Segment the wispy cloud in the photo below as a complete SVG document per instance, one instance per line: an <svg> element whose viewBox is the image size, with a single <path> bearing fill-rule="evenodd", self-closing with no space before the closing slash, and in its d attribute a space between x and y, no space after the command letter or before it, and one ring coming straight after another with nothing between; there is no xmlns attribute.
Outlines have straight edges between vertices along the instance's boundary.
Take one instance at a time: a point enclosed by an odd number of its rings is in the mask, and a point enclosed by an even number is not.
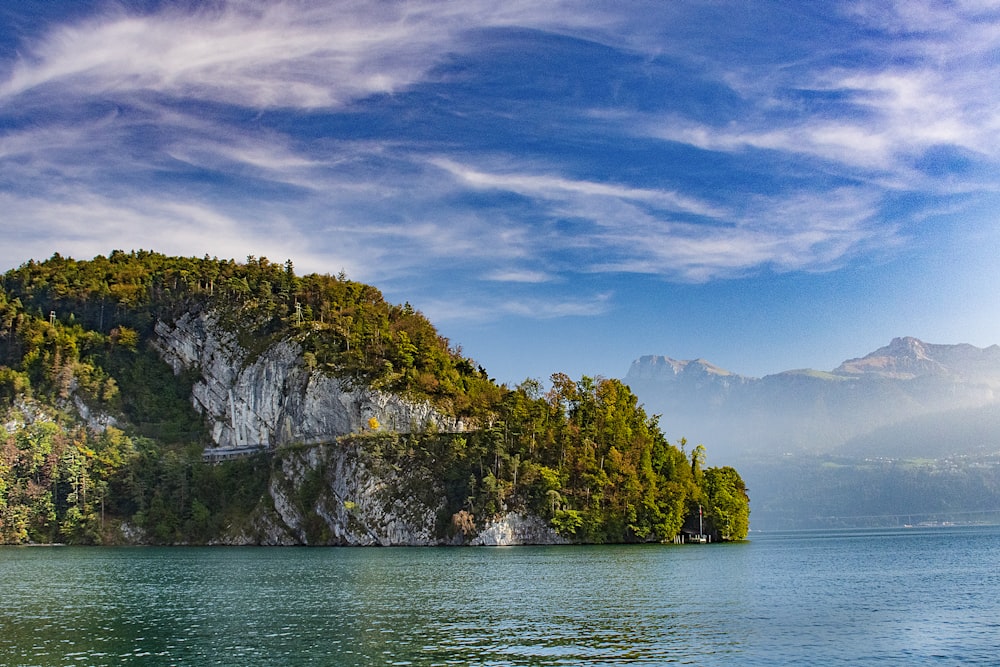
<svg viewBox="0 0 1000 667"><path fill-rule="evenodd" d="M234 0L210 4L193 14L170 8L149 15L113 10L78 24L56 27L11 67L9 76L0 88L0 100L50 86L83 97L149 92L256 108L292 107L308 109L341 106L368 95L397 92L420 80L448 52L468 48L469 31L501 26L582 29L608 19L598 11L567 12L557 3L538 4L521 1L499 4L480 0L447 6L429 2L366 2L351 0L333 3L293 0L258 2Z"/></svg>
<svg viewBox="0 0 1000 667"><path fill-rule="evenodd" d="M434 321L443 323L464 322L484 323L512 317L543 320L570 317L593 317L605 314L612 308L614 294L608 291L568 298L564 296L511 298L500 294L485 293L477 296L474 301L462 299L444 301L430 298L421 310Z"/></svg>
<svg viewBox="0 0 1000 667"><path fill-rule="evenodd" d="M434 39L441 36L441 30L425 31L390 16L370 17L378 26L374 30L357 9L325 13L301 4L279 3L254 7L248 3L226 3L222 9L210 9L193 16L170 12L146 16L124 15L101 16L82 25L64 26L53 31L13 68L10 78L0 89L0 97L10 97L51 84L87 97L127 92L148 91L260 108L287 106L308 108L340 105L361 96L377 92L391 92L417 79L427 66Z"/></svg>
<svg viewBox="0 0 1000 667"><path fill-rule="evenodd" d="M529 269L507 268L493 270L483 276L484 280L499 282L526 283L543 283L552 281L553 277L550 273Z"/></svg>
<svg viewBox="0 0 1000 667"><path fill-rule="evenodd" d="M819 192L806 191L749 197L737 212L686 197L681 204L674 193L599 184L519 171L494 173L438 159L434 163L475 187L503 190L535 198L539 216L548 221L545 234L535 235L533 247L540 257L565 256L563 270L588 273L646 273L695 282L738 276L765 266L781 271L804 270L830 270L874 245L892 246L900 242L896 226L875 224L880 201L875 188L841 188ZM694 218L674 216L671 212L698 215Z"/></svg>
<svg viewBox="0 0 1000 667"><path fill-rule="evenodd" d="M812 83L812 90L821 93L838 93L854 112L830 116L805 114L757 121L734 120L722 126L707 125L695 119L672 117L642 123L647 135L712 151L768 150L816 158L848 169L863 170L854 174L871 176L886 173L906 173L912 178L919 178L911 166L927 149L938 146L953 146L990 160L1000 159L1000 142L997 138L1000 125L1000 93L978 90L958 90L947 74L930 71L901 71L851 72L838 71L824 74L823 80Z"/></svg>
<svg viewBox="0 0 1000 667"><path fill-rule="evenodd" d="M742 276L766 266L778 271L827 271L838 267L864 251L901 243L898 229L877 224L874 218L878 210L877 197L871 192L846 188L836 192L804 193L775 198L758 196L749 203L745 212L728 225L708 226L680 222L665 226L655 219L621 226L603 238L603 246L614 250L603 263L597 263L591 270L654 274L694 282Z"/></svg>
<svg viewBox="0 0 1000 667"><path fill-rule="evenodd" d="M433 159L432 163L474 188L500 189L528 196L554 200L579 197L605 198L637 201L666 210L680 211L699 215L716 216L722 214L720 209L708 203L671 191L637 188L616 184L573 179L541 173L513 172L489 172L470 167L447 159Z"/></svg>
<svg viewBox="0 0 1000 667"><path fill-rule="evenodd" d="M763 271L827 271L861 255L905 243L905 221L886 217L887 202L899 192L966 192L997 187L996 178L981 173L933 175L922 162L932 149L949 147L988 167L1000 162L1000 22L988 3L853 3L841 5L853 35L860 24L872 36L823 47L823 54L768 52L765 68L733 55L740 41L716 48L697 11L677 4L634 13L587 2L337 2L232 0L187 13L175 6L146 13L114 7L79 22L54 25L36 41L17 44L18 57L0 65L0 201L9 238L0 255L7 266L69 246L78 254L106 252L113 247L151 246L170 252L293 257L301 270L346 271L358 279L424 285L457 270L498 287L570 289L580 274L642 273L683 281L706 281ZM490 30L529 39L600 45L606 67L589 82L581 69L513 59L502 69L524 118L497 118L509 147L486 127L453 132L451 126L474 102L486 116L499 75L480 38ZM544 317L606 312L612 297L604 293L578 299L491 298L487 306L462 310L481 317L509 314ZM682 107L672 97L690 83L667 73L672 62L683 64L704 90L725 91L728 106L707 99ZM732 160L741 177L735 186L712 169L716 154ZM550 89L567 91L535 110L531 91ZM588 84L604 95L600 104L575 97ZM695 149L672 159L667 143ZM572 154L584 145L588 159Z"/></svg>
<svg viewBox="0 0 1000 667"><path fill-rule="evenodd" d="M954 146L993 162L1000 159L1000 63L995 55L1000 46L1000 13L986 3L884 2L860 2L847 4L845 13L862 23L867 30L891 34L893 38L860 37L840 48L868 52L849 67L842 64L844 57L803 67L798 63L772 69L763 78L758 70L734 68L725 73L724 81L745 99L744 112L719 124L676 114L639 120L636 126L649 135L714 151L767 150L816 158L866 177L879 173L905 174L908 180L921 178L913 165L930 147Z"/></svg>

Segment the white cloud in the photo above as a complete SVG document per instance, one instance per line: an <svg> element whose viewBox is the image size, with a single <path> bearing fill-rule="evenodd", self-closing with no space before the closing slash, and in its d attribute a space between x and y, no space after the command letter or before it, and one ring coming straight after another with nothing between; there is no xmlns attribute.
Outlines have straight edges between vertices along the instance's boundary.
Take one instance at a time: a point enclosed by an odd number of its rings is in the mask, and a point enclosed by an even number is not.
<svg viewBox="0 0 1000 667"><path fill-rule="evenodd" d="M879 192L873 188L841 188L820 192L804 191L764 196L745 195L741 213L688 198L679 207L674 193L579 181L516 169L508 159L508 171L497 173L438 159L433 162L461 180L479 187L513 192L534 198L538 216L549 221L525 248L536 255L558 263L563 271L649 273L695 282L742 275L768 265L780 271L832 269L858 253L874 246L899 244L898 230L890 226L875 223L879 207ZM683 219L671 213L679 208L681 213L698 212L701 218Z"/></svg>
<svg viewBox="0 0 1000 667"><path fill-rule="evenodd" d="M121 96L149 90L172 96L259 108L291 107L305 109L337 107L373 94L397 92L418 81L449 51L467 48L465 41L470 30L511 25L540 28L586 29L608 19L600 13L581 11L566 13L558 3L509 2L500 4L483 1L444 5L434 2L313 2L292 0L259 2L233 0L190 14L169 10L143 15L114 11L83 22L56 27L14 64L8 79L0 87L0 100L55 84L61 96L70 91L79 97Z"/></svg>
<svg viewBox="0 0 1000 667"><path fill-rule="evenodd" d="M374 55L381 52L403 57L402 48L429 51L427 42L400 33L406 28L383 23L378 30L366 30L359 16L290 12L286 3L277 3L259 11L243 11L240 5L230 4L222 12L192 16L172 14L102 17L81 25L58 28L32 50L32 58L19 61L0 93L7 98L51 83L85 96L147 91L262 108L284 106L307 108L338 105L362 95L391 91L417 78L426 66L427 57L403 58L379 66Z"/></svg>
<svg viewBox="0 0 1000 667"><path fill-rule="evenodd" d="M508 268L502 268L487 273L483 278L488 281L518 283L543 283L552 281L554 277L552 274L542 271L528 269Z"/></svg>
<svg viewBox="0 0 1000 667"><path fill-rule="evenodd" d="M712 71L722 71L720 82L739 94L744 104L727 122L669 113L660 117L619 117L619 123L643 135L687 144L711 151L738 152L750 148L821 160L840 174L886 183L895 178L895 187L921 189L933 186L912 166L928 149L949 145L989 161L1000 161L1000 62L995 56L1000 48L1000 11L994 3L974 2L947 3L904 0L897 2L856 2L844 6L844 12L864 27L845 42L823 43L825 57L807 61L791 61L771 68L743 67L738 63L715 62Z"/></svg>
<svg viewBox="0 0 1000 667"><path fill-rule="evenodd" d="M479 294L474 300L452 299L446 301L433 299L426 300L421 309L432 321L441 323L464 322L489 322L511 317L519 317L542 320L569 317L591 317L606 314L611 308L614 296L612 292L601 292L569 298L563 296L543 297L509 298L501 294Z"/></svg>
<svg viewBox="0 0 1000 667"><path fill-rule="evenodd" d="M620 226L597 237L596 244L607 249L604 261L596 261L590 270L654 274L692 282L742 276L768 266L778 271L824 271L834 269L863 251L900 245L901 240L896 227L877 224L878 198L875 191L846 188L830 192L792 194L781 196L757 196L750 199L746 211L724 224L702 225L675 221L668 224L654 218L633 217L633 224Z"/></svg>
<svg viewBox="0 0 1000 667"><path fill-rule="evenodd" d="M569 198L582 197L599 199L606 198L621 200L632 200L660 208L708 216L720 215L720 209L702 201L672 191L637 188L617 184L571 179L549 174L507 171L503 172L489 172L464 165L448 159L432 159L431 163L471 186L476 188L504 190L528 196L555 200Z"/></svg>

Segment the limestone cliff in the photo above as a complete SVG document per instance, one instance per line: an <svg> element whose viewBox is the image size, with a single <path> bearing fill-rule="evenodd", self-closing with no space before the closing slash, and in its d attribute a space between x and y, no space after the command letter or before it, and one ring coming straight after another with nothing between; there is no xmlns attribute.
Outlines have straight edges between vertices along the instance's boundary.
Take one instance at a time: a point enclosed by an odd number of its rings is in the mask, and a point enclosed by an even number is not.
<svg viewBox="0 0 1000 667"><path fill-rule="evenodd" d="M384 445L393 441L393 435L348 437L334 444L295 447L279 450L270 479L267 498L245 524L231 527L217 543L235 545L422 546L466 545L495 546L569 543L541 518L516 514L501 515L477 531L474 525L465 530L458 526L448 509L441 482L428 467L413 459L402 461L386 453Z"/></svg>
<svg viewBox="0 0 1000 667"><path fill-rule="evenodd" d="M176 373L193 370L200 376L193 386L192 403L207 420L214 447L206 450L207 459L218 460L255 451L272 451L274 458L267 494L251 517L231 527L217 542L227 544L388 546L553 544L566 542L540 518L506 514L478 530L474 523L456 528L441 482L423 460L394 458L382 450L387 443L397 443L400 435L432 429L440 433L462 431L462 423L433 409L430 405L366 387L358 387L305 366L299 344L286 338L252 355L208 312L185 314L176 321L156 324L154 346Z"/></svg>
<svg viewBox="0 0 1000 667"><path fill-rule="evenodd" d="M508 513L486 524L482 530L469 543L474 546L503 546L537 544L569 544L568 540L558 535L550 525L537 516L514 513Z"/></svg>
<svg viewBox="0 0 1000 667"><path fill-rule="evenodd" d="M192 402L208 420L212 439L218 449L269 449L292 444L328 443L339 436L365 431L373 417L383 429L403 433L432 427L442 431L462 430L461 423L434 410L429 404L407 401L396 395L361 387L352 387L342 380L304 367L300 347L292 340L286 338L253 357L239 345L232 334L224 330L210 313L186 314L173 323L159 322L156 326L156 346L162 357L177 373L194 368L201 374L193 389Z"/></svg>
<svg viewBox="0 0 1000 667"><path fill-rule="evenodd" d="M283 450L277 455L268 488L270 498L244 526L230 532L223 541L232 544L382 546L427 546L447 543L446 539L438 535L438 518L445 510L444 495L438 482L421 469L402 471L379 456L371 439L355 438L333 444L299 447Z"/></svg>

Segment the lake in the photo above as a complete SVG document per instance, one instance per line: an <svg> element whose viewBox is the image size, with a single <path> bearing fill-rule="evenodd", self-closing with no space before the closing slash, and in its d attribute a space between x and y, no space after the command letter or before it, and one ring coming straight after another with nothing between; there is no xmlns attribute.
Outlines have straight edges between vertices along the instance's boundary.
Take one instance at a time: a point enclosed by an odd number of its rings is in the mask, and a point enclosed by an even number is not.
<svg viewBox="0 0 1000 667"><path fill-rule="evenodd" d="M844 532L752 533L750 542L718 545L476 548L152 548L0 547L0 665L593 665L830 665L997 664L1000 653L1000 527L954 527Z"/></svg>

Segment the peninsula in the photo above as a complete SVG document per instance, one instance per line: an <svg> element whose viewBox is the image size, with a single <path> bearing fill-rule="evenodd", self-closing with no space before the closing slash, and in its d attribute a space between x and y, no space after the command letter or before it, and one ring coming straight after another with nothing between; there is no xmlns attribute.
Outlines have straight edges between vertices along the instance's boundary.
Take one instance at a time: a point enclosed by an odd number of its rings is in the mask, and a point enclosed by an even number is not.
<svg viewBox="0 0 1000 667"><path fill-rule="evenodd" d="M743 540L748 530L749 503L743 481L733 467L704 467L704 448L669 443L626 384L617 380L553 374L547 387L532 379L512 388L494 382L485 370L450 344L416 308L387 303L377 289L339 275L297 275L291 262L172 257L150 251L117 251L84 262L56 255L42 262L30 261L4 275L0 295L0 446L0 543L346 545L466 545L672 541L686 533L702 531L714 540Z"/></svg>

